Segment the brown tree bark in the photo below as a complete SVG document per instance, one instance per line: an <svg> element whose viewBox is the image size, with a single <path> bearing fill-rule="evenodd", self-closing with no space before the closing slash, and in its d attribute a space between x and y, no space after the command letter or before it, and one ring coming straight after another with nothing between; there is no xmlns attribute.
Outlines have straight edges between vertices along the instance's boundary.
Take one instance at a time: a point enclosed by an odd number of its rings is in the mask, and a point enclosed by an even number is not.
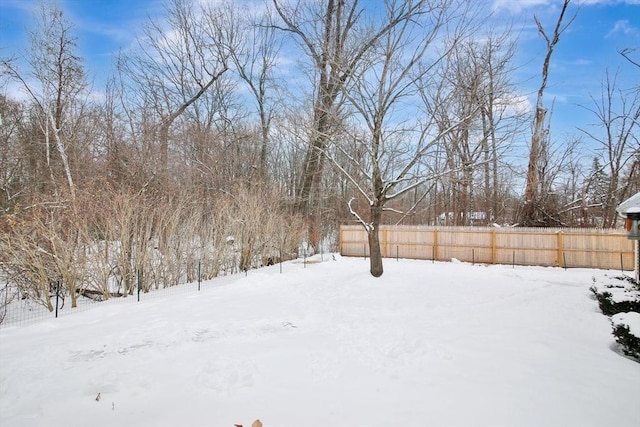
<svg viewBox="0 0 640 427"><path fill-rule="evenodd" d="M375 203L371 208L371 221L370 226L367 230L368 241L370 254L370 272L372 276L379 277L384 273L379 237L379 228L382 216L383 208L379 203Z"/></svg>

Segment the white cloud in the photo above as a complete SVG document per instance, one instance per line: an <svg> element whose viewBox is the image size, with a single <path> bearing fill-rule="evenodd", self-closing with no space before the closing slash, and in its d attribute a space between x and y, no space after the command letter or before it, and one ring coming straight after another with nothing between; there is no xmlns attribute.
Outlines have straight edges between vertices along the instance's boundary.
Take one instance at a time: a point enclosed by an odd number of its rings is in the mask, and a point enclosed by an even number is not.
<svg viewBox="0 0 640 427"><path fill-rule="evenodd" d="M640 0L580 0L577 4L586 6L593 5L606 5L623 4L636 5L640 4Z"/></svg>
<svg viewBox="0 0 640 427"><path fill-rule="evenodd" d="M528 96L514 93L510 93L496 99L495 103L503 114L507 116L520 116L532 112L534 109L534 103L530 100Z"/></svg>
<svg viewBox="0 0 640 427"><path fill-rule="evenodd" d="M493 0L493 10L509 10L510 12L517 13L529 8L548 5L551 6L558 6L561 4L561 0ZM640 0L577 0L577 6L606 5L624 4L633 5L640 5Z"/></svg>
<svg viewBox="0 0 640 427"><path fill-rule="evenodd" d="M573 65L578 66L588 66L593 64L593 60L587 59L581 58L583 59L575 59L577 60L573 61Z"/></svg>
<svg viewBox="0 0 640 427"><path fill-rule="evenodd" d="M548 4L551 0L493 0L493 5L492 9L495 10L505 9L510 11L516 13L528 8Z"/></svg>
<svg viewBox="0 0 640 427"><path fill-rule="evenodd" d="M631 25L628 20L619 20L615 22L613 27L607 34L604 38L608 38L620 33L621 34L627 36L633 36L639 33L639 29Z"/></svg>
<svg viewBox="0 0 640 427"><path fill-rule="evenodd" d="M35 3L22 0L3 0L3 7L21 10L22 11L32 13L36 5Z"/></svg>

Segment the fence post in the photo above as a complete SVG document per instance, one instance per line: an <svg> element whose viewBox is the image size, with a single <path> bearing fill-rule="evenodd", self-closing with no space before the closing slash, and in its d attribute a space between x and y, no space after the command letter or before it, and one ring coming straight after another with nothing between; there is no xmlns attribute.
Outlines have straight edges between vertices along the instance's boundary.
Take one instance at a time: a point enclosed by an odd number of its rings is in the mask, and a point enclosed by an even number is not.
<svg viewBox="0 0 640 427"><path fill-rule="evenodd" d="M142 273L142 269L138 269L137 272L137 300L139 303L140 299L141 283Z"/></svg>
<svg viewBox="0 0 640 427"><path fill-rule="evenodd" d="M472 248L472 265L475 265L475 248Z"/></svg>
<svg viewBox="0 0 640 427"><path fill-rule="evenodd" d="M5 290L5 298L3 302L3 310L1 316L0 314L0 319L4 319L6 318L8 302L9 300L9 281L8 277L6 277Z"/></svg>
<svg viewBox="0 0 640 427"><path fill-rule="evenodd" d="M59 279L56 283L56 301L55 314L55 318L59 317L58 316L59 300L60 285L60 281Z"/></svg>
<svg viewBox="0 0 640 427"><path fill-rule="evenodd" d="M399 260L399 247L400 246L396 245L396 259L398 263Z"/></svg>
<svg viewBox="0 0 640 427"><path fill-rule="evenodd" d="M564 259L563 244L563 234L561 230L557 232L557 265L560 266L560 262ZM565 264L565 269L566 267L566 262Z"/></svg>
<svg viewBox="0 0 640 427"><path fill-rule="evenodd" d="M199 259L198 264L198 291L200 291L201 287L201 262Z"/></svg>
<svg viewBox="0 0 640 427"><path fill-rule="evenodd" d="M512 256L512 267L514 270L515 266L515 251L514 249Z"/></svg>
<svg viewBox="0 0 640 427"><path fill-rule="evenodd" d="M620 261L621 273L624 274L624 267L623 258L623 254L621 251L620 256Z"/></svg>
<svg viewBox="0 0 640 427"><path fill-rule="evenodd" d="M436 229L434 229L434 237L433 256L433 261L434 263L436 259L439 258L438 249L438 230Z"/></svg>
<svg viewBox="0 0 640 427"><path fill-rule="evenodd" d="M492 260L492 264L496 264L497 260L497 240L496 233L495 229L493 230L492 231L491 241L492 247L492 254L491 256Z"/></svg>

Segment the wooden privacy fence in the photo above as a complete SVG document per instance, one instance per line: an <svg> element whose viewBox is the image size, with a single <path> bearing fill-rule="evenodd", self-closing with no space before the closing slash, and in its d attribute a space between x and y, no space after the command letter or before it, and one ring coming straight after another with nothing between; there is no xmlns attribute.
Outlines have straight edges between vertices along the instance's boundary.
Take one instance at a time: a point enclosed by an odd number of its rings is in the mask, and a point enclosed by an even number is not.
<svg viewBox="0 0 640 427"><path fill-rule="evenodd" d="M455 259L466 262L492 264L508 264L630 270L634 270L634 252L633 241L628 240L625 230L597 229L550 228L511 228L465 227L401 226L381 225L379 232L382 257L392 257L448 261ZM361 225L342 225L340 229L339 244L341 254L345 256L368 256L369 252L367 234Z"/></svg>

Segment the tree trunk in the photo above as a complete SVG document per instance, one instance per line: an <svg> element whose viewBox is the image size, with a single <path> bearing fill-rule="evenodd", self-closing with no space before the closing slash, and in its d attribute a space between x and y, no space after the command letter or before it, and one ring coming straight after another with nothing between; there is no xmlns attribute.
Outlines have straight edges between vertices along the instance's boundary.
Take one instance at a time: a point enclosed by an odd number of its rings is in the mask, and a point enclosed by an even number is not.
<svg viewBox="0 0 640 427"><path fill-rule="evenodd" d="M325 148L325 138L321 136L315 138L313 144L309 146L305 162L305 169L303 173L302 181L298 192L297 209L300 214L307 218L309 243L316 249L319 244L319 237L317 233L320 229L319 218L315 213L316 211L312 205L312 200L314 193L317 193L323 173L323 155L321 150Z"/></svg>
<svg viewBox="0 0 640 427"><path fill-rule="evenodd" d="M501 217L501 210L499 209L498 192L499 185L498 172L498 159L496 145L497 147L496 141L495 128L492 124L491 137L492 174L492 187L491 198L492 222L497 220L499 213Z"/></svg>
<svg viewBox="0 0 640 427"><path fill-rule="evenodd" d="M261 101L259 108L260 108L261 132L261 145L260 149L259 172L259 178L262 184L266 183L267 177L267 154L268 150L269 128L269 120L265 111L265 107Z"/></svg>
<svg viewBox="0 0 640 427"><path fill-rule="evenodd" d="M371 222L370 226L367 230L370 255L370 272L373 277L380 277L383 273L383 268L382 257L379 238L379 229L382 213L382 207L376 203L371 208Z"/></svg>
<svg viewBox="0 0 640 427"><path fill-rule="evenodd" d="M564 15L571 0L564 0L562 8L554 30L553 37L550 39L545 32L543 27L539 20L534 15L534 19L539 32L543 37L547 44L547 50L542 69L542 81L538 90L533 132L526 181L525 196L522 219L522 225L526 226L539 225L536 218L539 201L541 196L540 191L540 178L538 170L540 155L546 142L544 139L544 123L547 110L543 104L543 99L548 77L550 60L555 46L558 43L560 34L564 31L573 20L575 16L570 20L569 24L562 27L562 23Z"/></svg>
<svg viewBox="0 0 640 427"><path fill-rule="evenodd" d="M544 122L547 110L542 105L542 94L540 93L538 97L538 104L536 110L534 130L532 138L527 174L525 193L525 203L523 209L523 225L527 226L531 226L535 224L536 205L539 198L539 181L538 166L542 141L542 135L544 131Z"/></svg>
<svg viewBox="0 0 640 427"><path fill-rule="evenodd" d="M313 187L319 182L322 172L322 162L321 153L319 149L323 148L323 142L320 142L318 138L308 147L304 165L304 169L303 174L297 195L297 204L298 212L303 215L307 216L312 209L310 207L310 201Z"/></svg>
<svg viewBox="0 0 640 427"><path fill-rule="evenodd" d="M161 123L159 134L159 164L158 166L159 170L157 171L159 178L159 182L163 185L167 183L168 173L168 155L169 133L170 127L174 120L171 116Z"/></svg>

